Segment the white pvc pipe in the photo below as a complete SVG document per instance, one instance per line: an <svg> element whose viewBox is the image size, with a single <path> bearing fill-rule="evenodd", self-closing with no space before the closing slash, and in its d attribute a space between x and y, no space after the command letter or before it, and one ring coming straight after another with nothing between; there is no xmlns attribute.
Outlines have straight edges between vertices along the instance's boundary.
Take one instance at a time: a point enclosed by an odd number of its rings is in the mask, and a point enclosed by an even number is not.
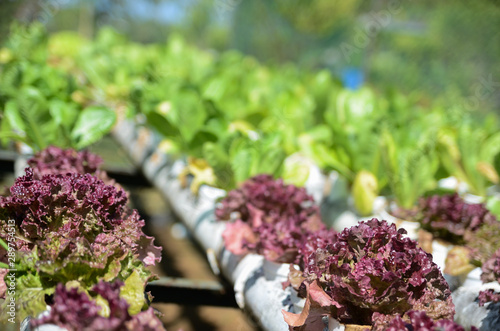
<svg viewBox="0 0 500 331"><path fill-rule="evenodd" d="M478 327L480 331L500 330L500 303L489 303L482 307L479 306L477 299L479 292L488 289L493 289L498 292L500 291L500 285L495 282L479 285L480 286L461 287L452 293L452 298L456 309L455 321L461 325L467 330L472 326Z"/></svg>

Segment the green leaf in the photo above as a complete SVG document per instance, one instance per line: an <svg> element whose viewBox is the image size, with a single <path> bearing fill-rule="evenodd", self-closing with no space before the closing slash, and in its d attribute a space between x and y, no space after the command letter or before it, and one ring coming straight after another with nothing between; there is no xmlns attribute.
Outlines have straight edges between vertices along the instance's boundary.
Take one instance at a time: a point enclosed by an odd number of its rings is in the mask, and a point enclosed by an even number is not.
<svg viewBox="0 0 500 331"><path fill-rule="evenodd" d="M496 197L490 197L487 201L486 206L490 212L494 214L499 220L500 218L500 198Z"/></svg>
<svg viewBox="0 0 500 331"><path fill-rule="evenodd" d="M41 150L45 149L47 147L47 143L45 137L42 133L43 125L42 123L37 123L35 119L31 115L24 107L21 107L20 112L21 116L26 124L26 130L25 132L29 139L32 143L32 147L35 147ZM37 109L37 107L34 107L30 110Z"/></svg>
<svg viewBox="0 0 500 331"><path fill-rule="evenodd" d="M36 88L29 86L31 87L26 87L22 88L17 96L17 100L21 108L24 108L30 116L34 116L38 118L42 117L40 111L46 114L47 106L47 101L45 96Z"/></svg>
<svg viewBox="0 0 500 331"><path fill-rule="evenodd" d="M12 132L8 132L3 130L1 131L0 132L0 139L4 145L10 140L22 142L26 144L29 144L29 141L23 136Z"/></svg>
<svg viewBox="0 0 500 331"><path fill-rule="evenodd" d="M223 149L221 145L211 142L209 142L203 145L203 158L209 163L211 167L216 168L220 168L224 167L228 164L229 160L227 153Z"/></svg>
<svg viewBox="0 0 500 331"><path fill-rule="evenodd" d="M303 134L304 135L315 141L327 142L333 139L331 130L328 126L324 124L321 124L316 126L312 129Z"/></svg>
<svg viewBox="0 0 500 331"><path fill-rule="evenodd" d="M144 281L135 269L130 276L125 280L124 285L120 290L120 296L127 301L129 305L128 311L132 316L140 312L145 304L145 300L144 293L145 286Z"/></svg>
<svg viewBox="0 0 500 331"><path fill-rule="evenodd" d="M114 111L104 107L92 106L86 108L81 112L71 133L71 137L74 141L75 149L81 149L97 141L110 131L116 120L116 115Z"/></svg>
<svg viewBox="0 0 500 331"><path fill-rule="evenodd" d="M145 116L147 116L148 124L158 131L162 136L167 137L178 137L180 133L178 129L166 118L160 114L156 112L150 112Z"/></svg>
<svg viewBox="0 0 500 331"><path fill-rule="evenodd" d="M189 110L188 111L186 108L179 110L182 115L180 120L178 125L177 123L178 128L181 133L181 137L185 144L189 144L197 133L203 126L203 122L204 118L203 113Z"/></svg>
<svg viewBox="0 0 500 331"><path fill-rule="evenodd" d="M232 189L234 185L234 177L229 160L228 154L221 145L216 143L208 142L203 145L203 154L202 158L206 160L213 169L217 180L218 187L225 189Z"/></svg>
<svg viewBox="0 0 500 331"><path fill-rule="evenodd" d="M198 131L191 140L188 145L189 152L190 156L197 157L201 156L203 146L207 143L212 142L216 142L217 140L217 136L210 132L204 131Z"/></svg>
<svg viewBox="0 0 500 331"><path fill-rule="evenodd" d="M107 272L103 275L103 279L108 282L112 281L113 280L118 276L121 269L121 261L117 259L113 259L110 263L107 268Z"/></svg>
<svg viewBox="0 0 500 331"><path fill-rule="evenodd" d="M59 126L63 127L69 131L73 126L78 116L78 112L74 104L67 103L61 100L51 100L49 104L49 111L55 123Z"/></svg>
<svg viewBox="0 0 500 331"><path fill-rule="evenodd" d="M172 104L172 110L166 115L173 125L176 125L181 134L182 140L187 144L191 141L197 132L204 126L205 120L207 115L205 111L204 106L199 96L193 91L185 90L187 91L181 91L174 100Z"/></svg>
<svg viewBox="0 0 500 331"><path fill-rule="evenodd" d="M16 283L16 299L17 311L16 318L21 321L28 316L37 316L41 313L46 310L47 306L45 299L45 295L49 295L54 292L54 288L44 289L39 277L32 274L26 274L21 276L17 276ZM2 306L2 314L8 310L5 308L6 302Z"/></svg>
<svg viewBox="0 0 500 331"><path fill-rule="evenodd" d="M14 100L10 100L6 102L4 112L4 116L5 118L12 128L12 129L16 130L20 132L25 132L26 128L26 124L25 124L19 108L19 106Z"/></svg>
<svg viewBox="0 0 500 331"><path fill-rule="evenodd" d="M365 170L361 170L355 177L352 189L352 194L354 199L354 203L355 207L361 216L367 216L371 214L373 210L373 204L378 193L378 185L377 178L370 172Z"/></svg>
<svg viewBox="0 0 500 331"><path fill-rule="evenodd" d="M353 179L353 174L351 170L348 166L340 160L337 153L333 149L329 148L322 144L318 144L318 145L314 147L316 157L315 159L320 161L320 164L324 164L328 168L335 170L350 181L354 180Z"/></svg>
<svg viewBox="0 0 500 331"><path fill-rule="evenodd" d="M260 154L260 158L255 158L253 164L250 176L261 174L270 174L276 177L276 176L280 175L281 169L286 156L285 152L277 146L276 147L267 149L263 149ZM255 150L255 154L259 155L259 152Z"/></svg>
<svg viewBox="0 0 500 331"><path fill-rule="evenodd" d="M251 173L252 163L256 158L257 160L258 155L254 149L246 147L237 150L234 155L231 159L231 167L234 174L235 180L237 185L242 182L251 177Z"/></svg>
<svg viewBox="0 0 500 331"><path fill-rule="evenodd" d="M78 111L75 105L61 100L51 100L49 103L49 110L53 124L54 129L52 130L54 134L54 138L51 142L52 145L56 145L62 147L68 147L72 145L71 140L71 130L73 127L78 116Z"/></svg>
<svg viewBox="0 0 500 331"><path fill-rule="evenodd" d="M500 175L500 152L499 154L495 155L493 159L493 166L496 172Z"/></svg>
<svg viewBox="0 0 500 331"><path fill-rule="evenodd" d="M481 155L481 160L484 160L490 162L493 160L496 155L500 153L500 132L498 132L488 137L483 144L480 149Z"/></svg>
<svg viewBox="0 0 500 331"><path fill-rule="evenodd" d="M221 77L218 77L214 78L203 86L203 97L206 99L212 100L215 102L217 102L221 100L223 96L226 89L227 81L225 80Z"/></svg>
<svg viewBox="0 0 500 331"><path fill-rule="evenodd" d="M458 129L458 133L456 137L456 143L460 153L460 159L456 160L454 165L450 170L451 174L468 184L470 192L477 195L486 196L486 189L488 181L478 170L478 166L482 160L488 163L492 163L495 151L499 147L487 144L487 133L481 128L473 128L469 123L465 123ZM492 144L497 139L494 134ZM483 160L482 157L488 158L490 160Z"/></svg>
<svg viewBox="0 0 500 331"><path fill-rule="evenodd" d="M94 299L96 304L102 309L99 311L99 315L105 317L109 317L110 315L110 309L108 301L104 299L101 295L97 295Z"/></svg>
<svg viewBox="0 0 500 331"><path fill-rule="evenodd" d="M285 183L290 184L297 186L303 186L306 182L309 176L309 161L305 159L288 157L284 162L283 166L283 170L282 177Z"/></svg>

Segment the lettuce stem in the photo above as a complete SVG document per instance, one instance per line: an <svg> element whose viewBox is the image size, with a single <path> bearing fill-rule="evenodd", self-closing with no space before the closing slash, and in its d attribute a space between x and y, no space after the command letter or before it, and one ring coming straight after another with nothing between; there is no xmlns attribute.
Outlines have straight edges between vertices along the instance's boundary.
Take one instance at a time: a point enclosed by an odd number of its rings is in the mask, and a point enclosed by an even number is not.
<svg viewBox="0 0 500 331"><path fill-rule="evenodd" d="M6 250L8 251L8 246L4 240L0 238L0 246L1 246Z"/></svg>

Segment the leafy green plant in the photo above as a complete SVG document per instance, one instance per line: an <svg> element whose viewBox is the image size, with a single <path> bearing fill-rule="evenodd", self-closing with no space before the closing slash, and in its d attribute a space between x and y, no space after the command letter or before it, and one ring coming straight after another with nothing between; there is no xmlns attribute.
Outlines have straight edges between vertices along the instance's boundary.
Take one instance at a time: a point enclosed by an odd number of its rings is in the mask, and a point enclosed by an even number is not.
<svg viewBox="0 0 500 331"><path fill-rule="evenodd" d="M73 147L77 149L81 149L101 139L113 126L116 120L116 114L108 108L95 106L89 106L79 112L69 104L54 99L48 106L50 108L49 112L44 114L33 103L33 107L26 107L20 106L14 103L8 103L2 114L6 120L2 122L2 128L0 132L0 136L5 142L9 140L20 141L31 147L34 150L42 150L50 145L54 145L62 147Z"/></svg>
<svg viewBox="0 0 500 331"><path fill-rule="evenodd" d="M302 134L299 140L302 151L313 158L321 168L336 171L347 180L351 187L356 181L355 203L359 212L365 215L369 214L372 210L373 201L387 181L385 175L381 170L381 155L375 138L379 135L381 124L385 118L386 108L383 101L375 95L373 91L367 88L363 88L357 91L342 90L330 97L329 105L324 114L326 124L317 125L311 130ZM370 178L370 184L365 186L361 178Z"/></svg>
<svg viewBox="0 0 500 331"><path fill-rule="evenodd" d="M389 193L396 201L399 206L406 208L412 207L419 197L427 191L436 188L436 180L435 176L439 166L439 161L436 154L435 143L435 134L428 132L422 133L418 141L413 139L406 139L400 134L393 133L387 128L382 135L380 143L380 148L382 152L382 159L384 167L388 180ZM417 128L414 132L418 132Z"/></svg>
<svg viewBox="0 0 500 331"><path fill-rule="evenodd" d="M496 131L491 130L469 123L465 123L456 128L443 128L440 134L439 144L440 156L443 165L451 175L455 176L458 180L466 183L470 192L477 195L485 197L487 194L487 187L492 184L499 184L499 175L495 167L495 158L500 154L500 133Z"/></svg>
<svg viewBox="0 0 500 331"><path fill-rule="evenodd" d="M20 141L28 145L34 150L41 150L51 145L81 149L97 141L110 131L116 120L115 112L103 106L82 103L74 96L79 90L77 82L74 77L59 68L48 65L47 41L45 36L39 27L35 25L28 30L23 30L24 39L18 34L14 33L7 43L5 48L12 56L0 64L0 115L1 119L0 130L0 140L4 145L10 141ZM27 45L23 40L32 41Z"/></svg>

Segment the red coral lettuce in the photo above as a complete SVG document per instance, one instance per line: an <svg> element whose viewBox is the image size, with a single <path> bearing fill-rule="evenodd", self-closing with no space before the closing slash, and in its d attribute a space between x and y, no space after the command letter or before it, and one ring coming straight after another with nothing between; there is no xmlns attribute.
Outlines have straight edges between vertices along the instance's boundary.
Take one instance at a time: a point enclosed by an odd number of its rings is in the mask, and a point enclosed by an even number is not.
<svg viewBox="0 0 500 331"><path fill-rule="evenodd" d="M69 331L161 331L165 330L161 322L154 314L152 307L136 315L132 316L128 313L129 304L124 299L120 298L120 288L124 284L119 281L112 283L101 282L92 288L91 292L101 296L106 301L109 308L109 316L102 316L100 312L102 308L87 294L77 288L67 288L62 284L57 285L53 303L48 315L32 321L30 326L35 327L45 324L54 324L67 329Z"/></svg>
<svg viewBox="0 0 500 331"><path fill-rule="evenodd" d="M495 281L500 282L500 249L498 249L492 257L491 257L482 265L482 269L481 280L486 283L487 282L493 282Z"/></svg>
<svg viewBox="0 0 500 331"><path fill-rule="evenodd" d="M281 179L275 180L269 175L259 175L248 180L238 189L229 192L226 198L222 200L215 213L218 220L229 221L236 221L233 225L229 224L224 235L226 247L235 254L241 254L252 252L264 255L269 261L289 263L295 262L298 254L298 247L307 240L308 235L325 227L321 222L319 208L314 202L312 196L308 195L304 188L299 188L293 185L285 185Z"/></svg>
<svg viewBox="0 0 500 331"><path fill-rule="evenodd" d="M385 331L456 331L465 331L464 327L456 323L452 320L447 319L435 321L431 318L423 311L411 311L407 313L409 321L403 320L400 316L396 316L390 323L381 329ZM471 327L471 331L476 331L479 330L475 327Z"/></svg>
<svg viewBox="0 0 500 331"><path fill-rule="evenodd" d="M41 179L36 179L31 169L27 168L25 176L17 178L8 196L0 197L0 238L6 238L7 234L4 230L9 220L14 220L16 225L15 251L17 252L18 271L16 276L17 284L18 303L23 310L22 314L34 314L43 307L43 293L51 294L58 282L65 283L72 280L78 281L85 289L94 285L100 280L127 279L135 269L144 285L148 280L153 278L152 274L146 267L160 260L160 248L153 246L153 239L145 235L142 230L144 224L137 212L127 207L127 196L124 190L106 184L101 180L89 174L68 173L44 175ZM46 292L40 292L36 300L22 293L31 291L33 287L37 288L42 287Z"/></svg>
<svg viewBox="0 0 500 331"><path fill-rule="evenodd" d="M407 213L401 212L408 220L412 220L420 222L423 229L432 233L434 237L446 240L456 244L463 244L465 235L469 232L477 231L482 225L497 222L496 217L488 210L484 204L473 204L465 202L457 193L450 195L436 195L420 199L416 210Z"/></svg>
<svg viewBox="0 0 500 331"><path fill-rule="evenodd" d="M54 146L50 146L45 149L37 153L27 161L28 165L33 169L33 174L35 179L41 179L44 175L51 174L64 174L71 173L90 174L94 175L109 185L114 185L121 188L113 179L109 178L106 172L100 168L103 162L103 160L97 155L85 150L81 151L77 151L73 149L63 149Z"/></svg>
<svg viewBox="0 0 500 331"><path fill-rule="evenodd" d="M358 224L339 233L324 247L318 247L315 252L305 258L307 262L303 263L305 282L311 284L317 283L318 287L331 298L330 313L333 317L343 323L369 325L387 315L402 315L411 310L424 310L432 319L453 319L454 309L449 288L436 264L432 262L432 257L421 249L416 242L405 236L406 232L404 229L397 230L394 224L373 219Z"/></svg>
<svg viewBox="0 0 500 331"><path fill-rule="evenodd" d="M79 173L83 174L88 173L93 174L97 172L103 161L99 156L85 150L83 151L76 151L72 149L63 149L54 146L50 146L36 154L32 158L28 160L28 164L33 170L35 178L40 178L48 174L54 174Z"/></svg>

